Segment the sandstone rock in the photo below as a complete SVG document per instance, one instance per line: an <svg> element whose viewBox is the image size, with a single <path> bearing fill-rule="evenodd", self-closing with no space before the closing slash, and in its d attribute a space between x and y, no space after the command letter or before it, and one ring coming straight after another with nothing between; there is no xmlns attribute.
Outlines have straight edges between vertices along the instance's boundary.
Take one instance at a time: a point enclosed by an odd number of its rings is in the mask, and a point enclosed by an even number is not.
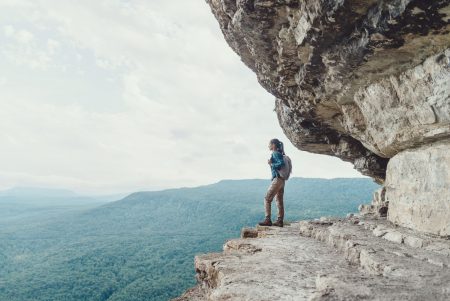
<svg viewBox="0 0 450 301"><path fill-rule="evenodd" d="M395 227L385 220L365 217L363 226L355 222L355 218L335 219L332 224L323 224L312 221L304 221L281 228L274 227L259 231L267 231L271 234L255 238L230 240L224 247L224 252L197 256L195 261L198 283L197 288L191 289L178 300L226 300L230 301L253 300L415 300L429 300L430 295L435 300L450 300L450 256L443 250L450 250L450 241L425 234L414 236L414 232L407 228ZM405 238L405 242L393 242L373 235L372 230L382 226L389 233L395 232ZM411 247L405 243L408 236L430 242L428 245ZM258 249L258 252L246 252L247 249Z"/></svg>
<svg viewBox="0 0 450 301"><path fill-rule="evenodd" d="M404 236L403 238L403 236L400 232L396 231L387 231L385 235L381 236L385 239L392 242L399 243L399 244L403 243Z"/></svg>
<svg viewBox="0 0 450 301"><path fill-rule="evenodd" d="M241 232L241 238L254 238L258 237L258 231L256 229L250 228L243 228Z"/></svg>
<svg viewBox="0 0 450 301"><path fill-rule="evenodd" d="M423 239L412 236L406 236L403 241L406 245L407 245L414 248L422 248L425 244L424 240Z"/></svg>
<svg viewBox="0 0 450 301"><path fill-rule="evenodd" d="M399 225L412 228L418 230L445 236L450 236L450 142L444 141L434 143L414 149L408 150L401 152L392 158L389 162L386 183L386 199L389 203L389 209L388 216L389 220Z"/></svg>
<svg viewBox="0 0 450 301"><path fill-rule="evenodd" d="M230 240L225 243L223 247L224 252L231 252L238 251L246 253L253 253L261 251L261 249L254 246L253 244L249 243L242 242L241 240Z"/></svg>
<svg viewBox="0 0 450 301"><path fill-rule="evenodd" d="M450 0L427 1L411 0L362 0L206 0L219 23L225 39L246 65L255 72L261 85L275 96L275 109L280 124L289 139L298 149L335 156L353 163L356 169L385 186L373 194L372 204L360 205L359 214L349 214L346 219L330 217L295 223L284 228L262 227L241 232L244 239L228 241L224 246L224 253L198 256L195 263L199 285L190 295L200 295L209 300L450 300L450 240L450 215L450 15Z"/></svg>
<svg viewBox="0 0 450 301"><path fill-rule="evenodd" d="M195 286L195 287L189 289L181 296L177 298L172 299L172 301L205 301L207 297L206 296L206 291L204 290L199 286Z"/></svg>
<svg viewBox="0 0 450 301"><path fill-rule="evenodd" d="M384 235L388 232L388 229L382 226L379 226L375 228L372 233L373 233L374 236L379 237L383 236Z"/></svg>
<svg viewBox="0 0 450 301"><path fill-rule="evenodd" d="M319 301L328 300L351 300L366 299L370 300L372 295L374 294L373 289L366 285L360 284L357 286L339 277L326 275L319 275L316 279L316 291L310 296L309 301L313 301L315 300Z"/></svg>
<svg viewBox="0 0 450 301"><path fill-rule="evenodd" d="M361 215L368 215L366 214L375 215L381 217L385 217L387 216L388 208L388 203L385 199L385 188L383 185L382 187L376 190L373 195L372 203L370 204L361 204L358 208L359 211Z"/></svg>
<svg viewBox="0 0 450 301"><path fill-rule="evenodd" d="M450 0L430 1L387 1L271 0L261 1L207 0L221 28L227 42L247 66L255 72L261 85L276 97L275 108L280 124L290 141L301 150L336 156L353 163L356 169L380 182L384 180L388 160L401 151L450 137L449 67L450 25Z"/></svg>

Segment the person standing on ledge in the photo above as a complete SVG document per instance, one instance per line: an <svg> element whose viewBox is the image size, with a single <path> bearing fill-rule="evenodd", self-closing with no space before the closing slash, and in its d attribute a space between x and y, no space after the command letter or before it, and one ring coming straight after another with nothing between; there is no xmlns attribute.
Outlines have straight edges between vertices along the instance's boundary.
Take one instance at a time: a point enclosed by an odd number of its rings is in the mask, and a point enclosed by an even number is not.
<svg viewBox="0 0 450 301"><path fill-rule="evenodd" d="M283 157L285 155L284 151L284 147L282 142L275 138L269 141L269 148L272 152L271 157L268 161L268 163L271 167L272 176L271 183L267 191L264 199L265 211L265 220L259 223L260 226L274 226L283 227L284 211L284 207L283 200L284 192L285 180L280 174L279 170L285 166L285 163ZM276 202L277 200L278 216L277 221L272 224L271 217L271 206L273 199L276 195Z"/></svg>

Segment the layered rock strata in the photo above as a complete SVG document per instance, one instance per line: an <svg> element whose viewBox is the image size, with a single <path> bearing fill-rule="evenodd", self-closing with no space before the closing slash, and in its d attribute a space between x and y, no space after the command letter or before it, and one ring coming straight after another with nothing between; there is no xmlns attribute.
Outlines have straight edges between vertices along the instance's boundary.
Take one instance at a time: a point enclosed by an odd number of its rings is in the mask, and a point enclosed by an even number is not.
<svg viewBox="0 0 450 301"><path fill-rule="evenodd" d="M450 234L449 226L450 206L448 165L450 154L444 150L450 146L450 120L450 0L425 1L421 0L226 0L207 0L227 42L247 66L255 72L261 85L276 97L275 108L279 122L289 140L299 149L334 156L353 163L356 169L380 183L386 182L386 201L391 205L387 218L397 224L418 230L445 236ZM429 160L441 160L428 164Z"/></svg>
<svg viewBox="0 0 450 301"><path fill-rule="evenodd" d="M231 240L225 243L223 253L215 253L197 256L195 262L198 285L176 300L323 300L450 300L450 241L430 235L417 233L406 228L393 226L384 219L354 216L346 219L325 219L293 223L284 228L266 227L259 227L253 230L258 237Z"/></svg>
<svg viewBox="0 0 450 301"><path fill-rule="evenodd" d="M384 180L388 159L401 151L450 136L449 72L450 22L450 1L373 0L369 1L351 0L207 0L229 45L256 74L261 85L276 97L275 109L281 126L292 143L300 149L318 153L332 155L353 163L358 170L380 182Z"/></svg>
<svg viewBox="0 0 450 301"><path fill-rule="evenodd" d="M388 208L389 204L385 197L386 190L384 186L374 192L373 197L371 204L361 204L358 209L359 209L360 214L365 215L374 215L378 217L385 217L387 216Z"/></svg>
<svg viewBox="0 0 450 301"><path fill-rule="evenodd" d="M195 260L198 285L176 300L450 300L450 95L450 0L423 1L419 0L207 0L227 42L247 66L255 72L261 85L275 96L275 110L284 133L297 148L315 153L331 155L353 163L356 169L385 186L374 193L372 204L360 205L360 214L351 214L345 219L324 219L294 223L284 228L267 228L243 229L242 238L229 241L224 245L224 252L197 256Z"/></svg>
<svg viewBox="0 0 450 301"><path fill-rule="evenodd" d="M389 162L386 183L386 191L385 196L386 200L389 204L389 220L397 224L415 229L421 231L433 233L443 236L450 237L450 141L441 141L425 145L416 149L412 149L401 152L392 158Z"/></svg>

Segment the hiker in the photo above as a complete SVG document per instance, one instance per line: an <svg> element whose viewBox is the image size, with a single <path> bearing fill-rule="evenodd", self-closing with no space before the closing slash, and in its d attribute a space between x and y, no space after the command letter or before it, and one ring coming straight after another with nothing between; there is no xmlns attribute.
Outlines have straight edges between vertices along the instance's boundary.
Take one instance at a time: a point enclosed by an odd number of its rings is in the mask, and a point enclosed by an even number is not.
<svg viewBox="0 0 450 301"><path fill-rule="evenodd" d="M275 138L269 141L269 148L272 152L271 157L268 161L268 163L271 167L272 176L271 183L267 191L264 199L265 205L265 220L259 223L259 225L264 226L274 226L283 227L284 212L284 208L283 199L285 182L289 176L290 170L284 178L280 174L280 169L284 168L286 164L284 160L285 153L284 152L284 147L282 142ZM271 204L274 197L276 197L278 212L278 216L277 221L272 224L271 217Z"/></svg>

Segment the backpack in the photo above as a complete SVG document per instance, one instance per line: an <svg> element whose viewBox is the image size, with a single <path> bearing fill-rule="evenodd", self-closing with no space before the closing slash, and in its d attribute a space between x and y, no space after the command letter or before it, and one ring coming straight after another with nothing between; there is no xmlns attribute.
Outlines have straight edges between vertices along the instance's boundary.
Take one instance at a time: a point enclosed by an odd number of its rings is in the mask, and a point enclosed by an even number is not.
<svg viewBox="0 0 450 301"><path fill-rule="evenodd" d="M286 180L288 180L290 175L292 171L292 165L291 160L287 155L283 155L284 166L279 170L279 173L282 178Z"/></svg>

